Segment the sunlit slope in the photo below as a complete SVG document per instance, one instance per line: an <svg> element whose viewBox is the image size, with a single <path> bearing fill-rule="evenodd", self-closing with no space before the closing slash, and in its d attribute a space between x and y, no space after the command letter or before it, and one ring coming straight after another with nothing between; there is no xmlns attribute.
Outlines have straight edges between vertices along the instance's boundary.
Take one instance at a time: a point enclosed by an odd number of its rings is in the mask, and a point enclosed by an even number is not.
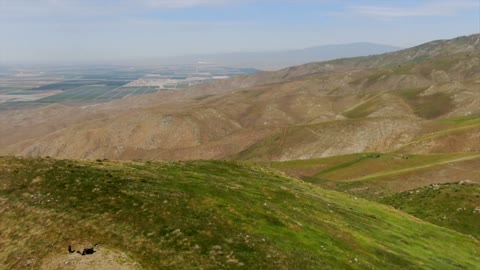
<svg viewBox="0 0 480 270"><path fill-rule="evenodd" d="M64 258L68 244L100 243L100 247L115 254L125 254L116 263L128 262L132 270L139 266L149 269L178 269L193 268L216 269L415 269L479 269L480 243L469 237L419 220L392 208L332 191L324 190L314 185L286 177L277 172L251 164L213 161L204 161L181 163L128 163L69 161L64 160L0 158L0 244L0 263L9 269L39 268L52 265L58 257ZM104 258L98 253L88 258Z"/></svg>
<svg viewBox="0 0 480 270"><path fill-rule="evenodd" d="M480 153L472 153L440 154L418 155L370 153L362 153L317 159L280 162L272 163L272 166L291 175L330 189L334 189L373 199L377 199L397 193L423 187L432 184L460 182L466 180L480 182Z"/></svg>
<svg viewBox="0 0 480 270"><path fill-rule="evenodd" d="M463 152L480 152L480 116L463 116L465 117L460 117L440 119L426 123L421 133L416 136L412 141L404 145L395 151L406 153L427 153L431 152L436 153Z"/></svg>
<svg viewBox="0 0 480 270"><path fill-rule="evenodd" d="M263 139L241 152L232 157L236 159L259 160L274 160L278 161L308 159L366 152L390 152L410 154L445 153L480 153L480 117L476 116L446 118L431 120L423 120L413 117L372 117L332 121L316 124L291 126L277 129L275 133Z"/></svg>
<svg viewBox="0 0 480 270"><path fill-rule="evenodd" d="M480 238L480 185L472 182L465 181L454 184L433 185L409 191L404 192L387 197L381 200L382 202L393 206L404 211L435 224L456 230L465 234Z"/></svg>

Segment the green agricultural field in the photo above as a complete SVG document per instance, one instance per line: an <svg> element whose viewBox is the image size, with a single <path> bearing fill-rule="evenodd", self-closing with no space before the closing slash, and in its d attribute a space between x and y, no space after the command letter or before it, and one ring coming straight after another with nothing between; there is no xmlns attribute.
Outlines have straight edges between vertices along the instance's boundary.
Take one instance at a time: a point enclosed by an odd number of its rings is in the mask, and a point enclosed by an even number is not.
<svg viewBox="0 0 480 270"><path fill-rule="evenodd" d="M10 91L3 94L10 95L37 95L38 93L39 92L31 91L25 91L18 90L14 91Z"/></svg>
<svg viewBox="0 0 480 270"><path fill-rule="evenodd" d="M26 87L0 87L0 94L6 94L18 92L22 92L28 88Z"/></svg>
<svg viewBox="0 0 480 270"><path fill-rule="evenodd" d="M113 85L83 85L75 87L58 94L50 96L34 101L8 102L0 104L0 111L3 111L17 109L25 109L39 107L54 103L69 102L82 102L105 101L124 98L130 96L154 93L158 92L160 90L155 87L144 86L136 87L120 87ZM4 90L0 90L0 94L13 95L34 95L39 93L39 90L14 90L10 88Z"/></svg>
<svg viewBox="0 0 480 270"><path fill-rule="evenodd" d="M0 158L0 244L0 263L8 269L40 268L58 257L67 256L67 246L83 243L99 243L103 250L116 254L122 252L145 269L394 269L477 269L480 264L480 242L463 234L433 225L386 206L333 191L328 191L311 184L283 176L280 172L247 163L208 161L169 163L108 162L100 160L96 162L21 158Z"/></svg>
<svg viewBox="0 0 480 270"><path fill-rule="evenodd" d="M143 87L143 92L137 91L139 92L135 93L136 95L141 94L146 94L155 93L159 91L159 89L155 87Z"/></svg>
<svg viewBox="0 0 480 270"><path fill-rule="evenodd" d="M189 87L190 85L188 82L186 83L177 83L176 88L179 89L184 89Z"/></svg>
<svg viewBox="0 0 480 270"><path fill-rule="evenodd" d="M26 109L38 108L39 107L45 106L45 103L43 103L32 101L33 102L28 101L30 102L11 102L1 103L0 106L0 112L5 111L13 110Z"/></svg>
<svg viewBox="0 0 480 270"><path fill-rule="evenodd" d="M96 79L98 80L69 80L58 83L50 84L35 88L32 88L32 90L65 90L63 91L73 90L79 88L83 86L100 85L103 85L108 86L113 88L120 87L123 85L127 84L131 81L127 80L100 80Z"/></svg>
<svg viewBox="0 0 480 270"><path fill-rule="evenodd" d="M39 100L41 102L53 102L74 101L91 101L96 99L99 97L104 96L117 89L117 86L97 85L85 85L87 86L82 86L78 88L66 91L62 93Z"/></svg>
<svg viewBox="0 0 480 270"><path fill-rule="evenodd" d="M176 88L176 84L167 84L163 86L165 89L175 89Z"/></svg>
<svg viewBox="0 0 480 270"><path fill-rule="evenodd" d="M97 99L108 100L125 97L124 96L133 91L135 91L135 89L125 88L121 87L123 88L114 89L110 91L106 91L102 94L97 96Z"/></svg>
<svg viewBox="0 0 480 270"><path fill-rule="evenodd" d="M59 102L76 99L75 98L77 97L93 91L98 87L94 86L91 86L85 85L87 86L81 86L77 88L71 90L65 91L62 93L44 98L39 100L39 102L47 102L45 103Z"/></svg>
<svg viewBox="0 0 480 270"><path fill-rule="evenodd" d="M111 91L97 97L97 99L107 100L124 98L125 97L135 95L139 95L151 93L155 92L159 89L155 88L146 86L141 86L139 87L124 87L116 89L113 91Z"/></svg>

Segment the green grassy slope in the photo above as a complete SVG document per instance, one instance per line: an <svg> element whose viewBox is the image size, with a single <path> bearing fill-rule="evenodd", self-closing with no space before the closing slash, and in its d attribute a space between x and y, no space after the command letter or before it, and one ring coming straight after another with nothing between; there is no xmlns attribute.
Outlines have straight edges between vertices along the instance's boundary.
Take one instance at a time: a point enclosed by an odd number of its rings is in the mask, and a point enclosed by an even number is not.
<svg viewBox="0 0 480 270"><path fill-rule="evenodd" d="M386 118L380 117L365 117L373 112L372 109L383 105L378 102L379 97L375 96L345 112L351 119L330 121L317 124L305 125L296 125L280 128L272 135L263 139L241 152L229 158L236 160L252 160L259 161L300 159L303 150L305 157L310 157L330 155L336 155L348 153L343 149L348 148L353 152L370 151L382 151L402 154L407 153L411 154L422 153L453 153L462 152L479 153L480 149L476 141L480 135L480 116L468 116L427 120L420 120L412 118L412 126L416 126L415 135L401 143L393 144L392 140L401 138L402 129L396 129L387 125L392 121L396 121L406 129L409 127L402 121L409 118L395 117ZM423 97L419 99L415 96L410 98L419 102L418 108L411 108L415 111L424 110L420 113L427 115L436 114L446 106L435 97L428 97L429 101L419 101L427 98ZM410 95L409 90L400 91L395 95ZM439 102L430 107L425 104L431 101ZM363 135L363 130L369 127L368 131L370 135ZM366 145L367 150L356 147ZM339 133L345 135L339 138ZM398 137L392 137L395 133Z"/></svg>
<svg viewBox="0 0 480 270"><path fill-rule="evenodd" d="M370 138L380 137L377 132L379 130L372 130L398 121L399 125L405 125L406 121L403 117L393 117L388 119L380 118L365 118L338 120L306 125L297 125L280 128L272 135L261 140L238 154L229 157L230 159L237 160L267 161L274 160L294 160L306 155L311 156L326 154L333 156L337 153L348 153L355 150L346 151L347 148L357 148L357 143L354 141L358 139L362 149L365 142L369 142L378 144L380 140L370 140ZM363 129L376 134L370 136L361 138L357 132ZM344 138L338 136L339 133L345 134ZM325 149L333 150L325 154ZM413 121L414 125L417 122ZM366 128L371 126L371 129ZM357 152L362 151L357 149Z"/></svg>
<svg viewBox="0 0 480 270"><path fill-rule="evenodd" d="M9 269L38 268L45 258L65 253L69 243L98 243L113 250L122 250L146 269L190 269L195 268L216 269L407 269L480 269L480 242L462 234L426 223L392 208L332 191L323 190L317 186L286 177L277 172L254 165L215 161L203 161L183 163L129 163L66 161L43 159L0 158L0 264Z"/></svg>
<svg viewBox="0 0 480 270"><path fill-rule="evenodd" d="M478 168L480 157L478 153L439 154L429 155L407 155L393 154L363 153L319 159L300 161L292 161L272 163L273 167L283 171L290 175L298 177L322 187L346 192L388 204L417 217L438 225L477 237L480 237L480 209L476 210L480 205L480 185L460 185L450 182L458 182L468 179L477 180L480 175ZM437 185L444 182L452 183Z"/></svg>
<svg viewBox="0 0 480 270"><path fill-rule="evenodd" d="M379 94L377 94L356 105L345 112L342 114L348 118L363 118L368 116L381 108L384 104L383 104Z"/></svg>
<svg viewBox="0 0 480 270"><path fill-rule="evenodd" d="M404 192L382 199L383 202L430 222L441 226L446 227L480 238L480 185L476 184L446 184L442 185L434 185L410 191Z"/></svg>
<svg viewBox="0 0 480 270"><path fill-rule="evenodd" d="M419 95L426 89L424 88L420 88L418 89L411 89L407 90L397 91L396 94L402 97L409 105L413 110L416 115L425 119L433 119L438 117L451 111L454 106L451 101L451 97L444 93L436 93L432 95L424 96Z"/></svg>
<svg viewBox="0 0 480 270"><path fill-rule="evenodd" d="M362 118L366 117L387 105L382 99L382 95L392 94L401 98L402 98L416 116L426 119L434 119L443 115L453 110L454 106L452 103L451 97L445 93L437 93L430 95L423 96L420 94L429 88L417 88L413 89L392 90L379 93L381 94L376 94L372 97L367 99L366 100L343 113L343 115L349 118Z"/></svg>
<svg viewBox="0 0 480 270"><path fill-rule="evenodd" d="M465 147L465 150L469 150L473 152L479 152L480 150L478 144L473 143L472 138L478 137L480 130L480 116L465 116L463 117L459 117L439 119L426 123L422 134L420 134L415 139L395 151L398 152L414 152L419 150L417 149L422 149L422 145L426 145L430 144L437 145L434 152L452 152L452 149L456 149L452 145L460 144L465 144L470 147Z"/></svg>

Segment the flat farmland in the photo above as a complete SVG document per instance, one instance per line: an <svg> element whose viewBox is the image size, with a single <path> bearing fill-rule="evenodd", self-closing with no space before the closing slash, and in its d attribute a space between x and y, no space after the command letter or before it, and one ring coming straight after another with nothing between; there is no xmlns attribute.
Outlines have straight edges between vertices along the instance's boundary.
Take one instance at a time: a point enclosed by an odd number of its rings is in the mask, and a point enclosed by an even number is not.
<svg viewBox="0 0 480 270"><path fill-rule="evenodd" d="M0 104L6 103L27 102L35 101L55 95L62 92L59 90L51 90L49 91L39 91L35 92L27 91L10 91L0 92Z"/></svg>
<svg viewBox="0 0 480 270"><path fill-rule="evenodd" d="M40 91L45 90L60 90L67 91L77 89L84 86L98 86L100 85L112 87L120 87L130 82L127 80L102 80L82 79L78 79L76 80L71 80L45 85L38 87L33 88L30 90L36 90Z"/></svg>
<svg viewBox="0 0 480 270"><path fill-rule="evenodd" d="M120 87L113 85L87 85L65 91L59 94L47 97L43 99L38 100L38 102L47 103L65 102L78 101L82 102L97 101L101 101L125 98L132 95L138 95L152 93L157 92L159 89L155 87L144 86L138 87Z"/></svg>
<svg viewBox="0 0 480 270"><path fill-rule="evenodd" d="M100 85L88 85L61 92L58 90L52 90L34 91L34 94L30 91L26 92L20 91L13 93L9 91L0 92L0 111L19 109L26 109L38 107L56 103L79 103L100 102L104 102L112 100L125 98L131 96L153 93L161 90L156 87L149 86L129 87L120 87Z"/></svg>
<svg viewBox="0 0 480 270"><path fill-rule="evenodd" d="M74 106L90 103L103 103L113 100L126 98L132 96L154 93L158 91L172 91L185 89L195 85L217 79L223 79L237 73L248 73L234 68L197 65L184 65L135 67L91 65L92 66L58 67L21 69L10 67L0 72L0 111L35 108L57 103L62 103Z"/></svg>
<svg viewBox="0 0 480 270"><path fill-rule="evenodd" d="M16 92L24 90L29 89L29 87L0 87L0 93L5 94L13 92Z"/></svg>

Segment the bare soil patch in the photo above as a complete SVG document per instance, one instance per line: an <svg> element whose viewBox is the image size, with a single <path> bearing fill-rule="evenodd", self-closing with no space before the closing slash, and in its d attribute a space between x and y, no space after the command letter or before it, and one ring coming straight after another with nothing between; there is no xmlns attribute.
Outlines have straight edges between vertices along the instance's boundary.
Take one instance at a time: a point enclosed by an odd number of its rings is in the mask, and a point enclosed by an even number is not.
<svg viewBox="0 0 480 270"><path fill-rule="evenodd" d="M100 247L95 249L96 251L94 254L81 256L83 255L76 253L69 254L65 249L65 253L51 255L46 258L40 268L43 270L86 270L94 269L101 270L136 270L141 269L140 264L134 261L122 252Z"/></svg>

